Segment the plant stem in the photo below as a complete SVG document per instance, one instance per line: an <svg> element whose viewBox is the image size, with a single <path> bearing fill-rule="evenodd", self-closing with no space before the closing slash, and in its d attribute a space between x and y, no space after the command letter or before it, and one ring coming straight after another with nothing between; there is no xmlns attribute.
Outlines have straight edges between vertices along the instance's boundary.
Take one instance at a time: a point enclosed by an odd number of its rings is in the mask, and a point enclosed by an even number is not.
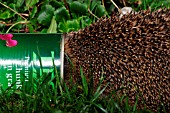
<svg viewBox="0 0 170 113"><path fill-rule="evenodd" d="M122 0L125 7L126 7L126 3L125 0Z"/></svg>
<svg viewBox="0 0 170 113"><path fill-rule="evenodd" d="M113 0L110 0L118 10L121 15L122 13L122 11L120 9Z"/></svg>
<svg viewBox="0 0 170 113"><path fill-rule="evenodd" d="M27 19L13 9L6 5L1 2L0 3L0 4L12 11L18 15L25 20Z"/></svg>
<svg viewBox="0 0 170 113"><path fill-rule="evenodd" d="M89 8L88 7L88 12L93 16L98 19L99 19L96 15L91 12Z"/></svg>
<svg viewBox="0 0 170 113"><path fill-rule="evenodd" d="M19 21L21 22L17 22L11 26L10 27L6 32L7 33L11 30L9 29L13 29L11 28L18 24L26 24L30 22L28 21Z"/></svg>
<svg viewBox="0 0 170 113"><path fill-rule="evenodd" d="M104 4L104 0L102 0L102 5L105 6Z"/></svg>
<svg viewBox="0 0 170 113"><path fill-rule="evenodd" d="M68 4L66 0L63 0L64 4L70 15L70 18L72 18L72 17Z"/></svg>

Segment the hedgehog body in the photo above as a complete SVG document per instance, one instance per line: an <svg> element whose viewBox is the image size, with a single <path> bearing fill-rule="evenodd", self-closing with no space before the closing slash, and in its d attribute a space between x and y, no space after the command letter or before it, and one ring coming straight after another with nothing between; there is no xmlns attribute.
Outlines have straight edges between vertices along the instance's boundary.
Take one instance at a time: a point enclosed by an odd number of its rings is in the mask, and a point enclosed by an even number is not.
<svg viewBox="0 0 170 113"><path fill-rule="evenodd" d="M113 90L117 90L122 87L127 87L119 92L120 95L125 94L129 95L129 103L134 104L136 99L136 95L140 93L139 102L142 102L143 99L145 103L139 105L139 109L144 106L155 111L162 102L169 111L170 109L170 9L161 9L154 12L146 11L142 11L135 14L124 15L123 17L119 18L119 15L115 14L109 18L104 17L100 19L95 23L84 29L74 32L68 33L65 39L65 52L70 58L76 69L75 73L72 75L76 83L82 77L77 76L81 65L84 73L90 79L90 69L92 67L95 86L93 87L97 87L102 74L105 78L102 85L104 85L108 82L110 82L109 86L106 89L106 93Z"/></svg>

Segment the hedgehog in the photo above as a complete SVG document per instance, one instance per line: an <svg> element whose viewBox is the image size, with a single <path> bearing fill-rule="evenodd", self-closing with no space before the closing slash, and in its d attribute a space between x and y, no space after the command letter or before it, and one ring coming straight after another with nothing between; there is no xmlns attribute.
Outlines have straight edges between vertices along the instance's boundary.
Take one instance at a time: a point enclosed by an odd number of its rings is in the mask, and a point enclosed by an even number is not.
<svg viewBox="0 0 170 113"><path fill-rule="evenodd" d="M80 74L80 66L82 67L83 71L87 78L87 81L93 75L94 86L92 87L97 88L102 75L104 78L102 86L104 86L109 83L108 87L105 89L105 95L114 90L117 90L118 96L125 95L129 96L129 103L133 106L136 100L136 95L139 95L138 100L138 108L141 109L145 107L153 111L157 111L160 105L164 105L167 111L170 111L170 9L165 8L154 11L147 10L137 12L139 13L123 15L120 19L119 14L115 13L109 17L103 17L98 20L85 28L78 31L74 31L66 34L64 41L64 48L65 53L69 58L74 66L75 70L71 72L69 68L65 70L65 76L64 80L67 81L70 77L71 74L74 82L80 82L81 79ZM66 62L65 65L66 67L71 67L71 63ZM90 69L93 70L91 75ZM118 90L122 88L122 90Z"/></svg>

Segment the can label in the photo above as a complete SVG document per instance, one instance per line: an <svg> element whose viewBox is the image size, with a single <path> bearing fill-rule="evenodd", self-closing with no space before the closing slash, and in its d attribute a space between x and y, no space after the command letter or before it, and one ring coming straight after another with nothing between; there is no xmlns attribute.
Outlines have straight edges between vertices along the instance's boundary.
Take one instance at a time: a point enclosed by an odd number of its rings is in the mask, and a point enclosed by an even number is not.
<svg viewBox="0 0 170 113"><path fill-rule="evenodd" d="M13 34L13 39L17 40L18 44L14 47L8 47L4 44L7 42L0 40L0 88L4 89L4 90L8 88L9 87L16 89L21 88L24 82L29 84L29 81L34 77L38 77L38 75L42 75L42 72L50 72L53 68L55 65L60 71L61 63L61 55L60 57L61 45L62 35L60 34Z"/></svg>

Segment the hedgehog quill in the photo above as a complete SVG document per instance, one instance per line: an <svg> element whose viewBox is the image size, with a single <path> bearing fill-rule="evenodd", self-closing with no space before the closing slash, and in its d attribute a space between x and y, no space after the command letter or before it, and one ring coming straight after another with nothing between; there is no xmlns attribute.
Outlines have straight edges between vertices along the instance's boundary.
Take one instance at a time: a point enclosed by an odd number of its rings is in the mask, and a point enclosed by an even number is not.
<svg viewBox="0 0 170 113"><path fill-rule="evenodd" d="M157 112L159 106L162 104L166 107L167 112L170 111L170 9L160 9L151 13L151 10L141 11L136 14L123 15L120 19L118 14L114 14L109 18L104 17L100 19L96 22L87 27L76 32L71 32L66 35L65 42L65 52L69 57L74 65L76 70L73 72L73 78L74 82L79 82L79 79L81 79L79 71L81 65L86 76L88 80L91 76L90 72L90 68L92 68L93 72L92 74L94 79L94 89L99 83L102 74L104 77L103 86L108 82L110 83L105 92L106 94L112 91L112 90L116 90L122 87L126 88L118 92L117 91L118 95L126 94L129 98L129 104L134 105L136 99L136 95L140 94L138 101L138 109L145 107ZM64 72L67 74L65 80L69 78L69 72ZM67 67L71 66L67 62Z"/></svg>

